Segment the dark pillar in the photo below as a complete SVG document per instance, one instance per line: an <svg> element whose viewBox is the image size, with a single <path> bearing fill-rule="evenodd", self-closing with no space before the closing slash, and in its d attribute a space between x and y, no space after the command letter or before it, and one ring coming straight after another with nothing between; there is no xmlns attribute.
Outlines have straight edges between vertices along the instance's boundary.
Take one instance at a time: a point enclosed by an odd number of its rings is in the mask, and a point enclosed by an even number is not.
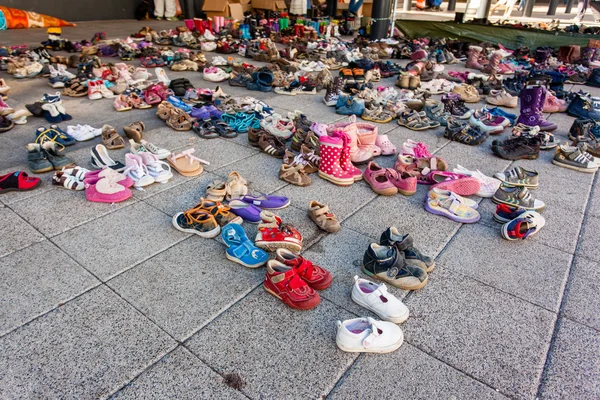
<svg viewBox="0 0 600 400"><path fill-rule="evenodd" d="M566 5L565 12L566 14L570 14L571 12L572 7L574 2L573 0L568 0Z"/></svg>
<svg viewBox="0 0 600 400"><path fill-rule="evenodd" d="M523 16L530 17L532 16L533 6L534 6L535 0L526 0L526 1L523 12Z"/></svg>
<svg viewBox="0 0 600 400"><path fill-rule="evenodd" d="M551 0L549 6L547 14L548 15L554 16L556 14L556 10L558 5L558 0Z"/></svg>
<svg viewBox="0 0 600 400"><path fill-rule="evenodd" d="M455 11L456 5L456 0L449 0L448 5L447 11Z"/></svg>
<svg viewBox="0 0 600 400"><path fill-rule="evenodd" d="M372 8L372 17L370 17L376 21L371 24L370 37L372 40L377 39L386 38L390 20L389 22L391 4L391 0L374 0Z"/></svg>
<svg viewBox="0 0 600 400"><path fill-rule="evenodd" d="M329 17L335 18L337 15L337 0L327 0L326 7L326 15L331 16Z"/></svg>

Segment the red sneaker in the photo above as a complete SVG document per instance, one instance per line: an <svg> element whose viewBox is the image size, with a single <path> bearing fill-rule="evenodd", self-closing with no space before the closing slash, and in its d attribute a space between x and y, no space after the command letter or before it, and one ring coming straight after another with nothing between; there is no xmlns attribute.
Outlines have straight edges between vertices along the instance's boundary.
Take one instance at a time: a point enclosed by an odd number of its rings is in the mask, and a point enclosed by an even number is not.
<svg viewBox="0 0 600 400"><path fill-rule="evenodd" d="M294 253L286 249L277 249L276 254L277 260L286 265L295 269L298 275L312 288L318 290L323 290L329 287L332 281L332 275L326 270L301 256Z"/></svg>
<svg viewBox="0 0 600 400"><path fill-rule="evenodd" d="M260 214L262 221L258 226L258 231L255 241L255 245L268 251L274 251L280 248L284 248L299 253L302 249L302 235L292 226L288 224L283 224L280 217L269 211L263 210Z"/></svg>
<svg viewBox="0 0 600 400"><path fill-rule="evenodd" d="M268 260L264 283L264 289L290 307L295 309L304 310L312 309L318 305L320 301L320 295L303 280L299 276L295 268L289 267L282 263L276 260Z"/></svg>

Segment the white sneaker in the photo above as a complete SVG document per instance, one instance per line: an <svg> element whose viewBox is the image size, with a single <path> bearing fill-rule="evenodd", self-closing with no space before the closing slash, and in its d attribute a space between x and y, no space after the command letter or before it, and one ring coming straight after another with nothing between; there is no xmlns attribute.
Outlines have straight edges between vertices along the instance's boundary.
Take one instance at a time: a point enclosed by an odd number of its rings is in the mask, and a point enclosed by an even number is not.
<svg viewBox="0 0 600 400"><path fill-rule="evenodd" d="M377 321L369 317L367 318L359 318L343 321L345 322L337 321L338 329L336 339L336 344L342 351L350 352L389 353L394 351L402 345L403 341L403 332L396 324L384 321Z"/></svg>
<svg viewBox="0 0 600 400"><path fill-rule="evenodd" d="M230 74L226 72L219 68L213 67L209 67L211 68L205 68L203 71L203 78L208 81L215 82L221 82L228 79L230 75Z"/></svg>
<svg viewBox="0 0 600 400"><path fill-rule="evenodd" d="M67 66L63 64L57 64L57 69L59 74L68 78L69 79L73 79L77 76L67 70Z"/></svg>
<svg viewBox="0 0 600 400"><path fill-rule="evenodd" d="M211 41L203 41L205 42L201 42L201 50L204 52L210 52L216 50L217 46L217 45L215 42Z"/></svg>
<svg viewBox="0 0 600 400"><path fill-rule="evenodd" d="M143 163L146 167L148 171L148 174L154 178L154 181L160 183L165 183L173 177L170 166L166 162L158 160L157 156L156 156L149 152L139 152L137 156L141 157Z"/></svg>
<svg viewBox="0 0 600 400"><path fill-rule="evenodd" d="M142 187L147 186L155 182L154 177L150 175L147 168L144 164L140 156L129 153L125 155L126 167L123 173L131 178L134 182L134 187L138 188Z"/></svg>
<svg viewBox="0 0 600 400"><path fill-rule="evenodd" d="M278 114L272 114L274 115L263 118L260 123L261 127L267 131L271 134L282 139L287 140L292 136L294 127L293 121L285 118Z"/></svg>
<svg viewBox="0 0 600 400"><path fill-rule="evenodd" d="M141 142L141 146L147 150L145 151L147 151L153 154L160 160L161 160L165 159L171 155L171 153L169 150L155 146L154 144L142 139Z"/></svg>
<svg viewBox="0 0 600 400"><path fill-rule="evenodd" d="M78 141L85 141L93 139L97 135L92 131L88 125L77 125L75 126L67 126L67 134L68 134ZM101 135L101 129L100 132Z"/></svg>
<svg viewBox="0 0 600 400"><path fill-rule="evenodd" d="M491 198L496 192L501 185L501 181L495 178L487 176L478 170L471 171L460 165L456 165L458 167L453 169L453 172L462 174L470 176L476 178L480 183L480 189L475 195L480 197L487 198Z"/></svg>
<svg viewBox="0 0 600 400"><path fill-rule="evenodd" d="M168 77L164 69L162 68L156 68L155 70L158 80L159 81L163 83L167 86L169 86L171 81Z"/></svg>
<svg viewBox="0 0 600 400"><path fill-rule="evenodd" d="M227 65L227 60L220 56L214 56L212 60L212 65L215 66L223 66Z"/></svg>
<svg viewBox="0 0 600 400"><path fill-rule="evenodd" d="M202 36L204 40L209 41L215 41L216 39L216 38L209 30L205 30L204 34Z"/></svg>
<svg viewBox="0 0 600 400"><path fill-rule="evenodd" d="M387 288L385 284L376 284L368 280L359 278L354 276L355 283L353 286L351 296L353 301L359 305L375 313L384 320L398 324L402 323L408 319L409 315L409 310L401 301L391 294L387 292Z"/></svg>

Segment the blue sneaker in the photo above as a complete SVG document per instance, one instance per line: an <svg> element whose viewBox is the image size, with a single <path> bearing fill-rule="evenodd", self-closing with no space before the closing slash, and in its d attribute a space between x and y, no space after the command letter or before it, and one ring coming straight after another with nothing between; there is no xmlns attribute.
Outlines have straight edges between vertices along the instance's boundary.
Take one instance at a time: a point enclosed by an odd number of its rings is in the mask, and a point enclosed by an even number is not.
<svg viewBox="0 0 600 400"><path fill-rule="evenodd" d="M600 98L590 98L586 96L578 95L573 98L567 109L567 114L574 117L586 119L600 120Z"/></svg>
<svg viewBox="0 0 600 400"><path fill-rule="evenodd" d="M61 100L61 96L60 92L56 92L55 96L47 93L41 98L41 102L46 103L53 103L60 102Z"/></svg>
<svg viewBox="0 0 600 400"><path fill-rule="evenodd" d="M56 142L63 146L70 146L75 144L76 140L65 132L60 129L57 125L51 125L50 128L43 127L39 127L36 131L36 138L35 143L42 144L47 141Z"/></svg>
<svg viewBox="0 0 600 400"><path fill-rule="evenodd" d="M487 106L484 106L482 110L483 112L487 112L494 116L500 116L505 118L509 120L512 126L513 125L514 125L517 118L517 115L509 113L505 111L498 107L491 108L487 108Z"/></svg>
<svg viewBox="0 0 600 400"><path fill-rule="evenodd" d="M357 99L352 96L340 95L336 104L336 113L343 115L356 115L361 116L365 109L365 104L363 99Z"/></svg>
<svg viewBox="0 0 600 400"><path fill-rule="evenodd" d="M187 113L190 113L193 109L187 104L178 98L178 97L172 95L167 98L167 101L176 107L181 109L182 110Z"/></svg>
<svg viewBox="0 0 600 400"><path fill-rule="evenodd" d="M226 258L232 261L242 265L248 268L257 268L265 264L269 258L268 254L263 250L255 246L248 238L242 226L234 223L231 223L222 228L221 235L223 240L228 247L226 251Z"/></svg>
<svg viewBox="0 0 600 400"><path fill-rule="evenodd" d="M59 76L51 77L49 79L49 84L54 88L64 88L66 82L70 80L69 79L68 77L61 75L57 75Z"/></svg>

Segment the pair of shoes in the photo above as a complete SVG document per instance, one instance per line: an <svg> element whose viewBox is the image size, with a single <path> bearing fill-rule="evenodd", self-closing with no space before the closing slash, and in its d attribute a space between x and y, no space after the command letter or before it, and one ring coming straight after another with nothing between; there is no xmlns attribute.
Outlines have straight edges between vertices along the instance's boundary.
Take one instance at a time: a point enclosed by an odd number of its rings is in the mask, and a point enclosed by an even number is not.
<svg viewBox="0 0 600 400"><path fill-rule="evenodd" d="M62 168L73 164L73 162L67 157L59 153L65 148L59 143L51 141L46 141L41 144L37 143L32 143L25 145L28 152L27 156L29 169L34 173L39 173L62 169Z"/></svg>
<svg viewBox="0 0 600 400"><path fill-rule="evenodd" d="M173 177L173 173L171 172L171 168L168 163L159 160L157 156L149 152L139 152L136 154L129 153L125 155L125 169L123 173L134 181L134 187L139 188L150 185L155 182L160 183L166 183Z"/></svg>
<svg viewBox="0 0 600 400"><path fill-rule="evenodd" d="M284 248L279 248L276 252L276 258L268 262L263 286L267 292L279 299L285 304L294 309L305 310L311 309L317 306L320 301L320 295L314 290L323 290L329 287L332 281L332 276L328 271L297 254Z"/></svg>
<svg viewBox="0 0 600 400"><path fill-rule="evenodd" d="M416 290L425 286L428 280L428 271L431 272L435 268L435 263L433 259L423 254L413 246L412 238L408 235L401 235L396 227L390 227L381 235L380 244L371 243L364 254L362 265L362 271L367 275L391 284L393 286L405 290Z"/></svg>
<svg viewBox="0 0 600 400"><path fill-rule="evenodd" d="M55 95L51 95L45 94L41 100L39 107L40 106L43 117L49 122L54 123L58 123L64 121L68 121L72 119L72 116L67 113L65 108L62 102L59 91ZM30 110L35 116L37 114Z"/></svg>
<svg viewBox="0 0 600 400"><path fill-rule="evenodd" d="M115 97L114 93L108 89L103 80L88 80L87 84L88 88L88 98L91 100L97 100L103 98L111 98Z"/></svg>
<svg viewBox="0 0 600 400"><path fill-rule="evenodd" d="M466 123L462 123L454 117L450 117L447 121L447 125L443 136L448 139L454 141L464 144L473 146L482 144L488 137L490 133L482 131L477 127Z"/></svg>
<svg viewBox="0 0 600 400"><path fill-rule="evenodd" d="M119 172L123 171L125 169L125 165L119 161L114 161L108 154L107 147L101 144L98 144L92 148L91 153L91 164L94 168L98 169L102 169L109 168Z"/></svg>
<svg viewBox="0 0 600 400"><path fill-rule="evenodd" d="M29 177L27 173L23 171L14 171L16 172L11 172L4 175L0 176L0 194L1 194L13 191L27 191L35 189L41 185L41 180L36 177Z"/></svg>
<svg viewBox="0 0 600 400"><path fill-rule="evenodd" d="M291 224L284 224L281 218L275 214L266 210L260 212L261 221L258 226L258 231L255 240L255 245L269 251L274 251L278 249L283 248L299 253L302 249L302 236Z"/></svg>
<svg viewBox="0 0 600 400"><path fill-rule="evenodd" d="M319 139L320 145L319 149L320 159L319 169L318 173L320 177L340 186L347 186L352 184L356 181L362 179L362 172L352 164L350 160L351 144L351 137L345 132L341 130L334 130L330 136L321 136Z"/></svg>
<svg viewBox="0 0 600 400"><path fill-rule="evenodd" d="M42 144L48 141L55 142L60 145L64 147L74 145L76 142L75 138L74 138L67 133L62 130L59 126L55 125L51 125L48 128L44 127L40 127L36 129L36 138L35 143Z"/></svg>
<svg viewBox="0 0 600 400"><path fill-rule="evenodd" d="M538 213L534 211L529 211L521 206L512 206L505 204L498 204L496 210L493 215L493 219L497 222L502 223L501 232L502 236L508 240L523 240L535 234L541 230L545 224L545 219Z"/></svg>
<svg viewBox="0 0 600 400"><path fill-rule="evenodd" d="M391 168L382 168L376 162L370 161L364 173L364 180L367 182L374 192L381 195L390 196L400 193L407 196L413 195L416 191L417 183L417 178L405 172L401 173Z"/></svg>
<svg viewBox="0 0 600 400"><path fill-rule="evenodd" d="M129 140L130 146L130 153L134 154L138 154L140 152L148 152L156 156L159 160L163 160L169 157L172 154L169 150L155 146L154 144L143 139L139 142L141 143L137 143L132 139Z"/></svg>
<svg viewBox="0 0 600 400"><path fill-rule="evenodd" d="M595 143L591 145L585 142L581 142L576 146L570 146L566 144L563 144L558 147L552 161L552 163L558 166L586 173L593 173L597 171L600 166L600 161L587 151L588 149L595 150L599 147Z"/></svg>
<svg viewBox="0 0 600 400"><path fill-rule="evenodd" d="M331 213L328 205L319 202L313 199L309 204L308 209L308 215L311 220L322 230L331 233L338 232L341 228L340 224L335 214Z"/></svg>
<svg viewBox="0 0 600 400"><path fill-rule="evenodd" d="M226 250L226 258L232 261L242 265L248 268L257 268L265 264L269 258L268 254L263 250L258 248L250 241L241 225L232 222L223 227L221 231L221 235L224 242L228 248Z"/></svg>
<svg viewBox="0 0 600 400"><path fill-rule="evenodd" d="M85 185L84 180L86 176L90 171L84 168L80 167L74 167L72 168L64 168L60 171L56 171L52 178L52 184L58 186L66 188L70 190L80 191L85 189Z"/></svg>
<svg viewBox="0 0 600 400"><path fill-rule="evenodd" d="M79 124L75 126L71 125L67 126L67 134L73 138L78 141L85 141L90 140L102 134L102 129L96 129L89 125L81 125Z"/></svg>
<svg viewBox="0 0 600 400"><path fill-rule="evenodd" d="M129 188L133 185L133 181L124 175L117 172L110 168L105 168L99 171L87 172L84 179L86 200L93 202L113 203L125 201L132 196L132 192Z"/></svg>
<svg viewBox="0 0 600 400"><path fill-rule="evenodd" d="M428 193L425 199L425 210L433 214L444 216L454 221L462 223L474 223L480 220L480 213L476 210L478 207L478 203L470 199L465 198L457 194L450 191L434 187Z"/></svg>
<svg viewBox="0 0 600 400"><path fill-rule="evenodd" d="M231 212L230 207L221 203L205 199L201 199L200 203L185 212L181 212L173 216L172 223L175 228L183 232L189 233L193 233L205 238L211 238L215 237L221 233L221 228L229 224L240 224L243 219Z"/></svg>

